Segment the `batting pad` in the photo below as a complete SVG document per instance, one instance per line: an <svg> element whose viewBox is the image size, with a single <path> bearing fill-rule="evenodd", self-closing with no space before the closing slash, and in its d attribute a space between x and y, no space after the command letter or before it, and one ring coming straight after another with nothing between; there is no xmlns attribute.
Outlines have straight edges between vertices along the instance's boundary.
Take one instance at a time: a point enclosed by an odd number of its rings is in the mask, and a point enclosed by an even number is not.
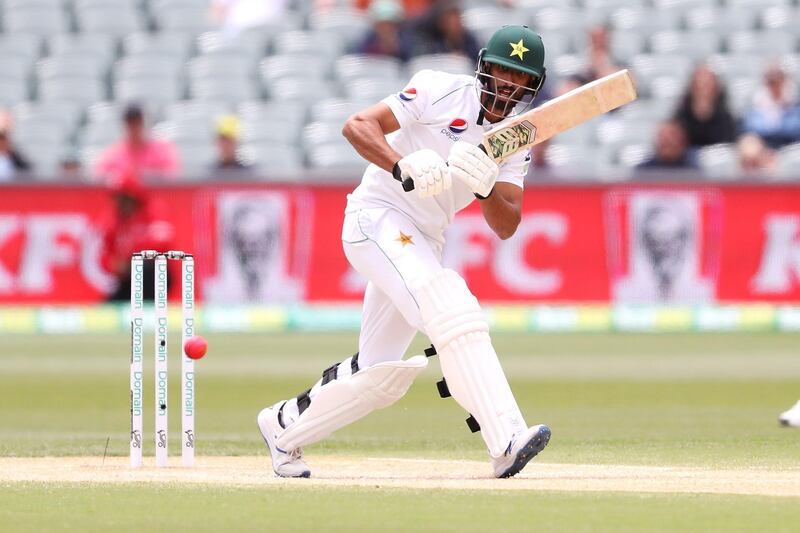
<svg viewBox="0 0 800 533"><path fill-rule="evenodd" d="M415 379L427 367L427 357L418 354L406 360L383 362L361 370L349 377L332 381L320 387L307 409L277 438L277 446L283 450L291 450L314 443L328 436L335 431L360 419L373 411L389 406L404 396Z"/></svg>
<svg viewBox="0 0 800 533"><path fill-rule="evenodd" d="M427 333L439 355L442 370L452 397L477 420L480 425L482 435L493 458L503 454L514 434L527 428L490 340L489 327L476 298L472 295L463 279L455 271L444 269L413 290Z"/></svg>

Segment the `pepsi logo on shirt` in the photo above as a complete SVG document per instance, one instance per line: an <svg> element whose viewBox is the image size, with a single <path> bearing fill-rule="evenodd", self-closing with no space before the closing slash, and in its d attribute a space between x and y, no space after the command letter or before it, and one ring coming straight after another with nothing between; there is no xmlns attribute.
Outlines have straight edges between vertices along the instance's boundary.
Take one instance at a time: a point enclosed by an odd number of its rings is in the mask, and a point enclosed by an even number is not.
<svg viewBox="0 0 800 533"><path fill-rule="evenodd" d="M414 88L408 88L397 94L399 98L404 101L410 101L414 100L417 96L417 90Z"/></svg>
<svg viewBox="0 0 800 533"><path fill-rule="evenodd" d="M450 131L454 134L459 135L468 129L468 125L465 119L460 118L456 118L450 122L448 127Z"/></svg>

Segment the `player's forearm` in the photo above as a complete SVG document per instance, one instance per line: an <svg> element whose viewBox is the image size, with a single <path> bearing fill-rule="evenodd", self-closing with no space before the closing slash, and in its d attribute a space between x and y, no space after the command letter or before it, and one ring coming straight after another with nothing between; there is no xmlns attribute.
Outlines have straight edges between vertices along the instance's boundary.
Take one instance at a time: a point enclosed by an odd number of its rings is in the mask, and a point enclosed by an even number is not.
<svg viewBox="0 0 800 533"><path fill-rule="evenodd" d="M378 121L356 114L347 120L343 128L342 132L345 137L361 156L368 161L391 173L395 163L402 158L385 140L384 133Z"/></svg>
<svg viewBox="0 0 800 533"><path fill-rule="evenodd" d="M521 220L521 212L518 204L504 197L504 195L495 190L490 196L480 202L483 215L490 228L503 240L510 238L515 232Z"/></svg>

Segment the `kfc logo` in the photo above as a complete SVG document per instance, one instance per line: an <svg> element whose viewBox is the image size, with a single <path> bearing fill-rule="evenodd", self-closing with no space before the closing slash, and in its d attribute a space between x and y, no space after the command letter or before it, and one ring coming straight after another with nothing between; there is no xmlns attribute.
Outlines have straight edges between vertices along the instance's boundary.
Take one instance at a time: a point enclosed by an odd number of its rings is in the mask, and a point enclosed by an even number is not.
<svg viewBox="0 0 800 533"><path fill-rule="evenodd" d="M658 303L689 304L709 301L715 299L719 259L716 244L720 240L720 228L716 221L721 217L721 206L714 193L667 191L638 191L622 193L609 193L606 206L608 252L612 299L625 303Z"/></svg>
<svg viewBox="0 0 800 533"><path fill-rule="evenodd" d="M784 214L775 214L766 216L764 223L765 243L758 270L751 282L752 290L758 294L779 294L789 292L800 280L800 215Z"/></svg>

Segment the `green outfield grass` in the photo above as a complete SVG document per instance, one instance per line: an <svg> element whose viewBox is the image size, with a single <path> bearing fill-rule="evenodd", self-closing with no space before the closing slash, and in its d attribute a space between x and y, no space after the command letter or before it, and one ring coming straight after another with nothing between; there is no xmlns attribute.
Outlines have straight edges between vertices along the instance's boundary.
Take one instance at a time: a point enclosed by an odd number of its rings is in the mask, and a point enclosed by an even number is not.
<svg viewBox="0 0 800 533"><path fill-rule="evenodd" d="M800 335L785 334L596 335L502 335L495 343L529 424L545 422L553 428L553 441L537 461L553 463L680 465L720 468L799 468L800 432L777 427L777 414L800 397ZM501 492L348 488L310 491L294 484L284 488L115 486L14 483L0 486L0 524L18 524L20 530L41 530L49 523L82 530L139 529L134 513L159 508L163 515L149 514L141 524L209 530L226 527L259 530L300 530L327 526L332 529L531 530L533 524L565 530L790 530L800 524L800 503L797 499L716 495ZM0 456L103 455L125 456L128 448L128 339L122 336L6 336L0 354ZM206 455L266 455L253 419L261 407L309 387L323 368L355 351L354 334L209 335L210 354L197 364L197 452ZM486 459L481 439L467 431L464 412L451 400L439 400L434 384L441 374L434 363L399 404L375 414L306 451L312 468L315 454ZM178 428L179 387L175 371L170 392L173 428ZM148 443L152 435L152 400L146 395L145 435ZM172 431L172 454L178 454L178 431ZM149 351L145 369L152 374L152 356ZM175 350L170 363L179 364Z"/></svg>
<svg viewBox="0 0 800 533"><path fill-rule="evenodd" d="M388 489L288 490L241 488L190 489L177 487L117 487L70 485L49 486L19 484L0 488L0 521L5 524L20 524L14 530L37 532L57 528L78 531L343 531L504 531L724 531L796 531L800 518L800 507L796 499L707 495L635 495L568 493L538 493L387 490Z"/></svg>

